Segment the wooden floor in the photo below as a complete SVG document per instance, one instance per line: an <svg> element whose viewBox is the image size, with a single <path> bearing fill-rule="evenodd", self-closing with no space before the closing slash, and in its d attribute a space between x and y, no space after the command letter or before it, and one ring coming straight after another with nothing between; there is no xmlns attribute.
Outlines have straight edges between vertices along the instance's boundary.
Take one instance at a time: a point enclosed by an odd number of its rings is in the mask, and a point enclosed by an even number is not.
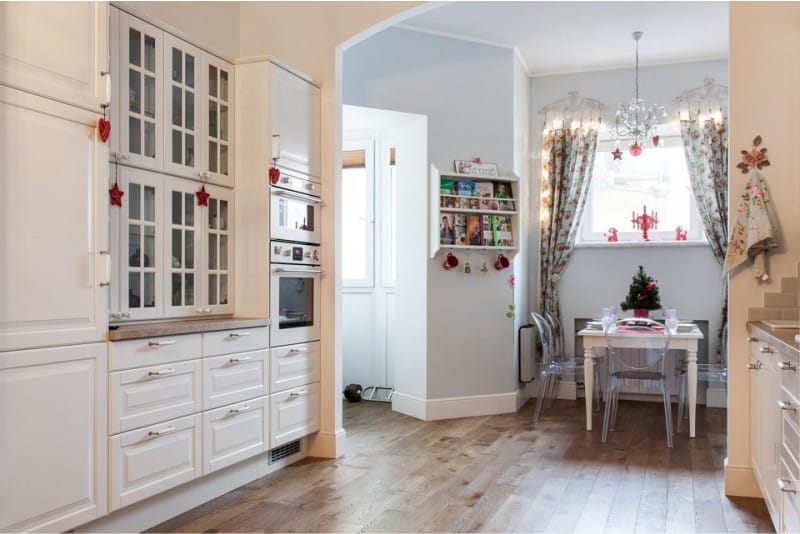
<svg viewBox="0 0 800 534"><path fill-rule="evenodd" d="M336 460L306 459L152 528L155 532L464 532L774 532L763 501L756 499L728 498L723 495L723 459L726 455L725 410L698 407L698 437L690 441L685 434L676 436L674 450L666 447L661 403L620 402L618 427L605 445L599 443L600 423L596 415L594 432L585 432L582 401L555 401L536 426L532 425L533 400L517 413L425 423L393 412L385 403L345 403L344 424L347 434L346 455Z"/></svg>

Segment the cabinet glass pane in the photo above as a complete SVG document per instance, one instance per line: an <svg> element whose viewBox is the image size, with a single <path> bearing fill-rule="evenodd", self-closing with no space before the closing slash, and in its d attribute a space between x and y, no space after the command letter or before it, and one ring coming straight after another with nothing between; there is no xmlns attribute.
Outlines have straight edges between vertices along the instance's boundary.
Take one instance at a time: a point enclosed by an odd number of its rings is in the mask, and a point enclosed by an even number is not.
<svg viewBox="0 0 800 534"><path fill-rule="evenodd" d="M219 168L220 166L219 172L224 175L228 175L228 145L220 145L220 163Z"/></svg>
<svg viewBox="0 0 800 534"><path fill-rule="evenodd" d="M217 235L213 233L208 235L208 268L213 270L217 270Z"/></svg>
<svg viewBox="0 0 800 534"><path fill-rule="evenodd" d="M155 188L152 186L144 186L144 220L150 222L155 222Z"/></svg>
<svg viewBox="0 0 800 534"><path fill-rule="evenodd" d="M195 87L195 80L194 82L195 70L194 68L195 64L195 57L189 54L186 54L185 77L185 85L192 88Z"/></svg>
<svg viewBox="0 0 800 534"><path fill-rule="evenodd" d="M173 268L181 268L183 264L182 257L182 234L180 229L172 229L172 260L171 260Z"/></svg>
<svg viewBox="0 0 800 534"><path fill-rule="evenodd" d="M219 237L219 270L228 270L228 236L222 233Z"/></svg>
<svg viewBox="0 0 800 534"><path fill-rule="evenodd" d="M144 250L143 265L145 267L151 268L155 266L154 262L155 260L155 227L150 225L145 225L143 228Z"/></svg>
<svg viewBox="0 0 800 534"><path fill-rule="evenodd" d="M144 275L144 307L155 307L155 272L145 272Z"/></svg>
<svg viewBox="0 0 800 534"><path fill-rule="evenodd" d="M172 224L180 225L182 221L181 217L182 213L182 193L178 191L172 191L171 198L171 220Z"/></svg>
<svg viewBox="0 0 800 534"><path fill-rule="evenodd" d="M208 224L210 229L216 229L217 227L218 203L217 199L209 199L208 207L209 211Z"/></svg>
<svg viewBox="0 0 800 534"><path fill-rule="evenodd" d="M228 275L224 274L220 274L219 279L219 304L224 305L228 304Z"/></svg>
<svg viewBox="0 0 800 534"><path fill-rule="evenodd" d="M141 73L137 70L129 69L129 111L136 113L141 113Z"/></svg>
<svg viewBox="0 0 800 534"><path fill-rule="evenodd" d="M139 119L134 117L129 117L129 152L136 154L141 154L141 123Z"/></svg>
<svg viewBox="0 0 800 534"><path fill-rule="evenodd" d="M186 151L185 156L185 162L187 166L193 167L195 163L194 154L194 136L190 134L186 134L185 141L185 147Z"/></svg>
<svg viewBox="0 0 800 534"><path fill-rule="evenodd" d="M172 273L172 306L180 306L182 303L182 283L182 275L179 273Z"/></svg>
<svg viewBox="0 0 800 534"><path fill-rule="evenodd" d="M194 219L195 208L194 201L194 195L190 193L185 193L185 226L195 226Z"/></svg>
<svg viewBox="0 0 800 534"><path fill-rule="evenodd" d="M138 66L141 64L141 34L137 29L129 28L129 63Z"/></svg>
<svg viewBox="0 0 800 534"><path fill-rule="evenodd" d="M208 300L209 305L215 305L218 303L217 298L217 274L210 274L209 277L208 291L209 295Z"/></svg>
<svg viewBox="0 0 800 534"><path fill-rule="evenodd" d="M218 85L217 79L218 75L217 74L217 68L214 66L209 66L209 84L208 91L210 96L217 97L217 83Z"/></svg>
<svg viewBox="0 0 800 534"><path fill-rule="evenodd" d="M224 200L220 200L219 226L217 227L222 230L227 229L228 225L228 202Z"/></svg>
<svg viewBox="0 0 800 534"><path fill-rule="evenodd" d="M191 130L195 130L194 119L194 115L195 97L194 93L190 91L185 91L185 125L186 129Z"/></svg>
<svg viewBox="0 0 800 534"><path fill-rule="evenodd" d="M138 224L129 224L129 233L128 238L129 248L128 252L129 256L129 260L128 267L140 267L141 263L140 256L140 249L141 243L140 228Z"/></svg>
<svg viewBox="0 0 800 534"><path fill-rule="evenodd" d="M183 77L182 73L183 59L183 54L179 49L172 47L172 80L176 82L182 82Z"/></svg>
<svg viewBox="0 0 800 534"><path fill-rule="evenodd" d="M129 277L128 284L128 308L139 308L141 304L141 277L139 272L129 272L128 277Z"/></svg>
<svg viewBox="0 0 800 534"><path fill-rule="evenodd" d="M176 126L181 126L183 122L182 119L182 114L183 96L181 88L173 85L172 90L172 124Z"/></svg>
<svg viewBox="0 0 800 534"><path fill-rule="evenodd" d="M187 306L194 304L194 275L191 273L185 273L185 297L184 301Z"/></svg>
<svg viewBox="0 0 800 534"><path fill-rule="evenodd" d="M182 135L181 131L177 130L172 130L172 163L182 164Z"/></svg>
<svg viewBox="0 0 800 534"><path fill-rule="evenodd" d="M146 117L153 119L155 118L156 97L155 92L155 77L146 74L144 79L145 83L144 92L144 113Z"/></svg>
<svg viewBox="0 0 800 534"><path fill-rule="evenodd" d="M217 103L213 101L209 101L209 136L215 138L217 137L217 122L218 118L217 111Z"/></svg>
<svg viewBox="0 0 800 534"><path fill-rule="evenodd" d="M228 106L220 105L220 121L219 125L220 135L220 139L227 141L228 139L228 126L229 122L228 113L229 109Z"/></svg>
<svg viewBox="0 0 800 534"><path fill-rule="evenodd" d="M140 220L140 195L141 185L134 183L129 183L129 220Z"/></svg>
<svg viewBox="0 0 800 534"><path fill-rule="evenodd" d="M144 66L146 70L154 73L156 70L156 45L155 38L150 36L145 35L145 62Z"/></svg>
<svg viewBox="0 0 800 534"><path fill-rule="evenodd" d="M155 158L155 146L156 142L155 135L156 137L155 123L147 121L145 121L144 128L144 146L145 148L144 155L148 157Z"/></svg>
<svg viewBox="0 0 800 534"><path fill-rule="evenodd" d="M220 69L220 99L226 102L228 101L228 72Z"/></svg>
<svg viewBox="0 0 800 534"><path fill-rule="evenodd" d="M188 229L185 233L185 254L184 258L185 262L185 269L194 269L194 232Z"/></svg>
<svg viewBox="0 0 800 534"><path fill-rule="evenodd" d="M213 172L217 172L218 167L217 162L217 143L213 141L209 141L209 153L208 157L209 165L209 171Z"/></svg>

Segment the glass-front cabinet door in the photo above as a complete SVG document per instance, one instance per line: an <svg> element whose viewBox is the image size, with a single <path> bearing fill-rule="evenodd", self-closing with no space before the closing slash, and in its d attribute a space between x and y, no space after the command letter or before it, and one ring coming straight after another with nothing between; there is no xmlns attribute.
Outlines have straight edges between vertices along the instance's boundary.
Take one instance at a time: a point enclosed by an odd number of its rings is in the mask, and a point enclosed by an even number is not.
<svg viewBox="0 0 800 534"><path fill-rule="evenodd" d="M208 201L207 213L204 222L206 230L204 247L206 272L205 297L206 307L214 314L233 313L232 293L232 280L233 236L232 232L233 212L233 196L232 191L218 187L208 186L206 188L211 195Z"/></svg>
<svg viewBox="0 0 800 534"><path fill-rule="evenodd" d="M166 262L167 292L166 315L171 317L182 316L196 316L207 313L198 289L200 284L202 233L202 211L208 209L199 205L196 193L201 187L198 183L177 178L165 178L167 186L166 191Z"/></svg>
<svg viewBox="0 0 800 534"><path fill-rule="evenodd" d="M234 186L233 167L233 101L234 93L233 66L209 54L205 54L205 61L204 68L206 80L203 116L205 121L205 128L206 138L204 170L209 173L209 179L212 183L230 187Z"/></svg>
<svg viewBox="0 0 800 534"><path fill-rule="evenodd" d="M123 191L122 206L111 206L112 231L117 237L118 246L112 256L117 266L119 288L111 302L111 320L121 320L154 319L162 316L164 309L162 299L162 236L163 232L162 213L163 180L160 175L147 171L119 165L119 188Z"/></svg>
<svg viewBox="0 0 800 534"><path fill-rule="evenodd" d="M201 165L201 148L198 134L201 130L200 93L200 72L202 51L165 33L165 58L166 70L164 95L166 123L165 142L165 171L172 173L198 179Z"/></svg>
<svg viewBox="0 0 800 534"><path fill-rule="evenodd" d="M159 170L162 168L163 102L163 44L164 34L161 30L123 12L112 9L119 33L115 40L112 36L113 46L118 52L116 61L111 61L119 96L113 104L115 119L111 130L119 132L114 144L123 157L122 161L138 166Z"/></svg>

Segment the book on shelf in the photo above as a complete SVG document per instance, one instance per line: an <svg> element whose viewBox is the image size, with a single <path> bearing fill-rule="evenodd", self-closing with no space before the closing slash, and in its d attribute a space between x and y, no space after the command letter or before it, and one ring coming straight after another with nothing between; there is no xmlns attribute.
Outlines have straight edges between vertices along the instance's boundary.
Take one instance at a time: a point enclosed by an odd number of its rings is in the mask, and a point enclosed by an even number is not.
<svg viewBox="0 0 800 534"><path fill-rule="evenodd" d="M495 246L513 246L512 223L512 217L507 215L500 215L495 217L496 221L495 226Z"/></svg>
<svg viewBox="0 0 800 534"><path fill-rule="evenodd" d="M466 215L462 214L454 214L455 245L465 245L468 243L466 227L467 229Z"/></svg>
<svg viewBox="0 0 800 534"><path fill-rule="evenodd" d="M457 208L457 202L455 201L459 200L452 196L442 196L441 199L440 206L446 208Z"/></svg>
<svg viewBox="0 0 800 534"><path fill-rule="evenodd" d="M455 184L454 180L450 179L446 179L442 178L440 181L440 193L443 195L454 195L456 190L455 188Z"/></svg>
<svg viewBox="0 0 800 534"><path fill-rule="evenodd" d="M474 246L480 246L482 243L482 223L480 215L465 215L467 244Z"/></svg>
<svg viewBox="0 0 800 534"><path fill-rule="evenodd" d="M452 214L442 214L440 221L440 244L447 245L455 244L454 218Z"/></svg>
<svg viewBox="0 0 800 534"><path fill-rule="evenodd" d="M467 205L468 209L480 209L480 199L475 197L473 197L466 199L467 201Z"/></svg>
<svg viewBox="0 0 800 534"><path fill-rule="evenodd" d="M493 197L493 183L485 181L475 182L475 196L489 198Z"/></svg>
<svg viewBox="0 0 800 534"><path fill-rule="evenodd" d="M516 209L515 205L515 201L511 199L505 200L498 200L499 205L498 207L500 211L515 211Z"/></svg>
<svg viewBox="0 0 800 534"><path fill-rule="evenodd" d="M487 246L495 246L496 221L496 216L490 215L483 215L481 223L482 229L482 245Z"/></svg>
<svg viewBox="0 0 800 534"><path fill-rule="evenodd" d="M488 210L492 209L491 206L492 199L488 198L481 198L479 199L480 203L480 209L484 210Z"/></svg>
<svg viewBox="0 0 800 534"><path fill-rule="evenodd" d="M500 199L509 198L513 198L511 184L503 182L494 182L494 197Z"/></svg>
<svg viewBox="0 0 800 534"><path fill-rule="evenodd" d="M459 196L471 197L475 195L475 182L472 180L460 180L456 182L457 184L457 191Z"/></svg>

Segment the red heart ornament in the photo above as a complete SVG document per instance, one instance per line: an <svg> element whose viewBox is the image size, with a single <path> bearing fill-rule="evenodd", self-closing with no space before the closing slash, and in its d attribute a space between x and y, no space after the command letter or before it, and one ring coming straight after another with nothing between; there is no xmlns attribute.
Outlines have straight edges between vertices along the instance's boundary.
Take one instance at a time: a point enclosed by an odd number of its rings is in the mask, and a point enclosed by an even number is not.
<svg viewBox="0 0 800 534"><path fill-rule="evenodd" d="M656 135L657 136L653 136L652 139L653 146L658 146L660 141L660 136Z"/></svg>
<svg viewBox="0 0 800 534"><path fill-rule="evenodd" d="M276 167L271 167L269 170L269 177L272 184L277 184L279 180L280 176L280 170Z"/></svg>
<svg viewBox="0 0 800 534"><path fill-rule="evenodd" d="M103 118L100 118L97 125L99 137L105 143L109 137L111 129L111 122Z"/></svg>

